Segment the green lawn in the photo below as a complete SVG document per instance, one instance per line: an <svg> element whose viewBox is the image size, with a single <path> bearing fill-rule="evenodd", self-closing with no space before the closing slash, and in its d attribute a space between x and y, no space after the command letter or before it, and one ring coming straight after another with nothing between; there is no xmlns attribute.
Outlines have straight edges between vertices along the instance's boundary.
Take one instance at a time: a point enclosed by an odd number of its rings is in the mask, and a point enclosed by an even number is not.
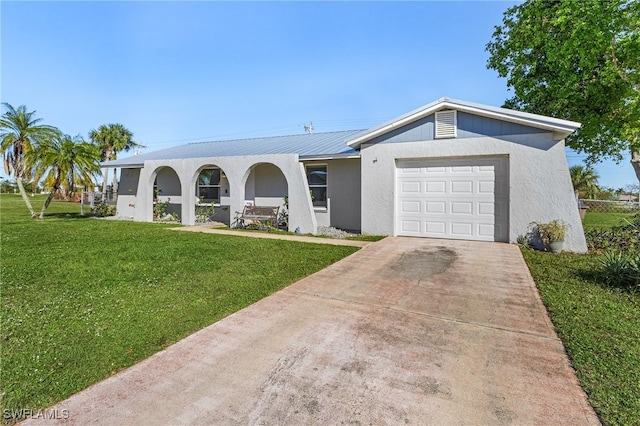
<svg viewBox="0 0 640 426"><path fill-rule="evenodd" d="M524 249L523 253L559 336L562 340L583 388L604 424L611 425L640 425L640 294L633 294L617 289L607 287L599 271L599 254L554 254ZM588 212L585 221L585 228L605 229L620 224L627 215L623 214Z"/></svg>
<svg viewBox="0 0 640 426"><path fill-rule="evenodd" d="M599 230L609 229L615 226L623 225L627 223L626 221L632 219L634 213L608 213L587 211L583 223L583 227L585 231L593 229L601 229Z"/></svg>
<svg viewBox="0 0 640 426"><path fill-rule="evenodd" d="M44 221L31 221L20 197L4 194L0 196L2 304L0 314L2 409L36 409L48 406L160 350L194 332L356 251L355 247L333 246L198 233L168 232L165 228L172 225L112 221L80 217L78 204L53 202ZM35 196L34 203L39 207L44 199Z"/></svg>

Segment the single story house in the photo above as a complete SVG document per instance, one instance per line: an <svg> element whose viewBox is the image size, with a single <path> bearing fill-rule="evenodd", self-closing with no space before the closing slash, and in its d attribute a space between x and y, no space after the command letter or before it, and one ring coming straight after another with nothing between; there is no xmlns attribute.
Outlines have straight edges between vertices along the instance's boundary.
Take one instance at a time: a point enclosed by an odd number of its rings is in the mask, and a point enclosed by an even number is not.
<svg viewBox="0 0 640 426"><path fill-rule="evenodd" d="M138 221L153 221L154 190L161 201L169 201L168 211L177 213L183 225L193 225L196 220L195 206L200 202L215 203L216 219L234 226L236 215L248 204L259 206L283 206L288 199L289 230L316 234L318 226L331 226L368 234L510 242L527 233L530 223L561 219L569 225L564 250L586 252L586 244L566 160L564 139L579 127L579 123L533 114L446 98L442 98L371 129L194 143L103 163L103 167L121 167L116 214Z"/></svg>

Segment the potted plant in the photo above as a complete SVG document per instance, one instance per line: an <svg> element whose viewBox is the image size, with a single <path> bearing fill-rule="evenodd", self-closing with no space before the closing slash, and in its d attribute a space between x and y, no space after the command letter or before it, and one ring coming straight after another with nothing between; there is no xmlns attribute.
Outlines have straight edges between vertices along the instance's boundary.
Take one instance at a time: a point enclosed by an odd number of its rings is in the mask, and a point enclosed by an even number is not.
<svg viewBox="0 0 640 426"><path fill-rule="evenodd" d="M557 219L547 223L535 223L539 235L542 242L554 253L561 253L566 233L567 224L560 220Z"/></svg>

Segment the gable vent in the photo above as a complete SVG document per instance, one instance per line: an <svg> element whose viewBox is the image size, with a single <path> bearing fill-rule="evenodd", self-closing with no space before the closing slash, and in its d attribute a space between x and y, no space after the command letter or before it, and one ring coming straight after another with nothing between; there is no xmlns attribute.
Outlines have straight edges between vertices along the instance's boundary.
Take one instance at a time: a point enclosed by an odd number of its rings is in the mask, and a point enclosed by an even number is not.
<svg viewBox="0 0 640 426"><path fill-rule="evenodd" d="M448 110L444 111L440 111L435 113L435 138L455 138L457 134L456 130L457 130L456 110Z"/></svg>

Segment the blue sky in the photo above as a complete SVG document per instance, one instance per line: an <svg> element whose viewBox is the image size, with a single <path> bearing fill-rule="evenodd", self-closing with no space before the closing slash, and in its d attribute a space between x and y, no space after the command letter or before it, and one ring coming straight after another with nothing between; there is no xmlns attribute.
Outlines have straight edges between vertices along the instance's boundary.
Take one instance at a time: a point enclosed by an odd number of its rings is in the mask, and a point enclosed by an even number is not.
<svg viewBox="0 0 640 426"><path fill-rule="evenodd" d="M69 134L87 136L89 130L107 123L122 123L134 133L134 140L147 146L146 152L190 142L303 133L303 126L312 121L316 132L369 128L444 96L497 106L510 96L504 79L499 79L495 71L486 69L485 46L506 9L517 1L381 2L26 2L4 1L0 4L1 24L1 100L15 106L25 105L48 123ZM637 181L626 155L623 163L606 162L597 166L602 185L618 188ZM569 164L580 164L584 156L568 152Z"/></svg>

